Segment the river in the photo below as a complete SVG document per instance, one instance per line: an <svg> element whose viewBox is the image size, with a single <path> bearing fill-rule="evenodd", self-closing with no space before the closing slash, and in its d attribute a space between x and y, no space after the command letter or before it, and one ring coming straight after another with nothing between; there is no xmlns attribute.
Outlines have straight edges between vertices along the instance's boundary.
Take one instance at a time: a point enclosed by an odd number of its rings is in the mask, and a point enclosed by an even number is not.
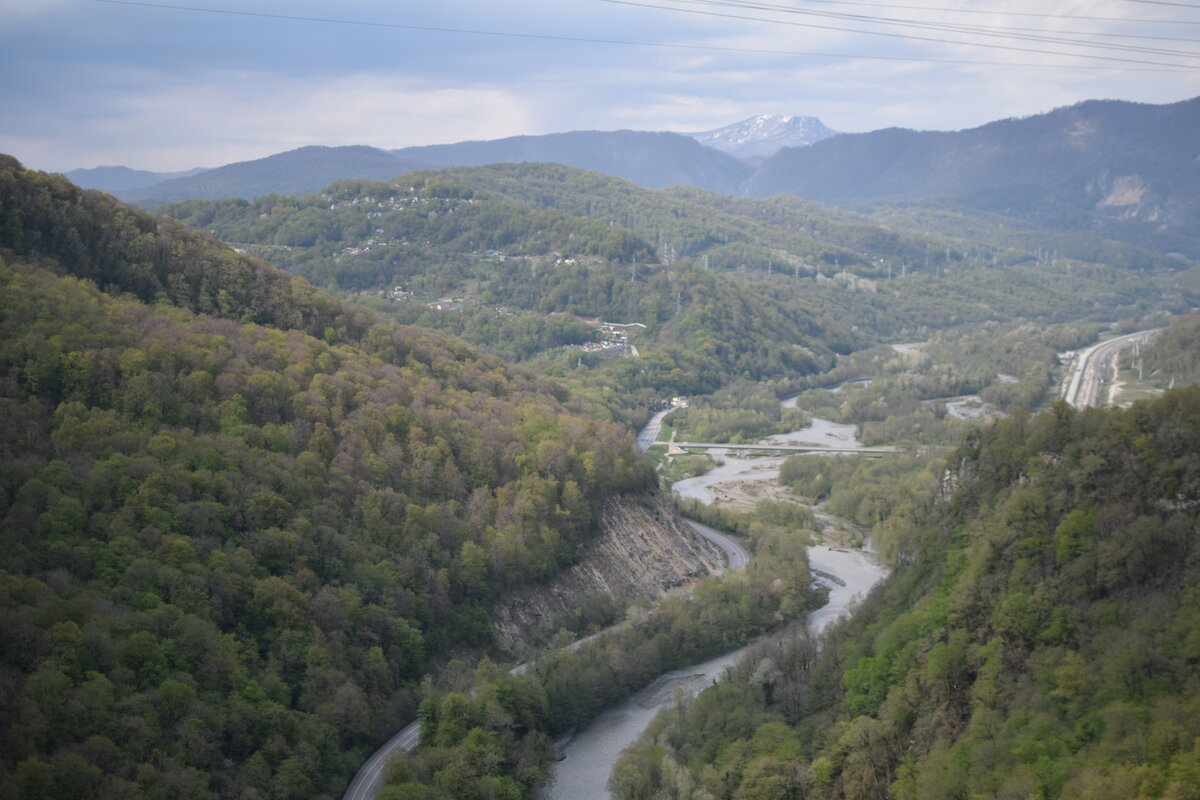
<svg viewBox="0 0 1200 800"><path fill-rule="evenodd" d="M545 800L603 800L609 797L607 781L613 765L623 749L633 743L657 713L671 702L677 689L693 694L717 681L726 668L737 662L744 652L743 648L703 663L667 673L626 701L601 713L563 748L564 760L555 763L553 784L540 795ZM825 582L830 588L829 604L809 615L810 629L817 634L852 610L857 601L887 574L869 555L861 551L815 546L808 549L811 568L835 575L846 585Z"/></svg>
<svg viewBox="0 0 1200 800"><path fill-rule="evenodd" d="M563 760L554 764L552 784L539 795L544 800L604 800L609 797L607 781L613 765L623 749L633 743L657 713L672 701L677 690L693 694L716 682L727 668L737 662L745 651L745 647L703 663L667 673L624 702L601 713L562 748ZM830 589L829 604L809 615L810 630L818 634L835 621L853 610L854 604L885 576L886 572L867 552L814 545L808 551L811 569L836 576L842 583L823 581ZM776 478L783 458L742 459L725 457L723 464L705 475L675 483L672 488L678 494L710 503L713 499L708 487L722 482L746 480L770 480ZM789 441L812 442L812 438L793 439L789 437L814 437L824 443L837 436L840 445L855 444L854 426L844 426L822 420L814 420L814 426L787 435Z"/></svg>

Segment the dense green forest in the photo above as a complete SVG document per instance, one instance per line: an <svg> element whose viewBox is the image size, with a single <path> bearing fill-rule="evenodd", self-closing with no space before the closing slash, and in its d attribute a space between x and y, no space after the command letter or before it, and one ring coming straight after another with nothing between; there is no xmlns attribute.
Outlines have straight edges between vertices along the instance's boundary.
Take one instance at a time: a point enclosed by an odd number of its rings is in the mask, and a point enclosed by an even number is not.
<svg viewBox="0 0 1200 800"><path fill-rule="evenodd" d="M511 164L410 173L388 182L342 181L306 198L270 196L254 201L189 201L165 206L162 210L394 320L443 330L504 358L536 359L538 370L569 381L633 426L667 397L709 394L736 380L766 382L778 395L810 387L809 378L837 368L836 354L850 354L879 341L925 340L939 331L995 323L1007 326L1126 319L1185 310L1197 301L1198 277L1157 254L1133 272L1134 259L1096 248L1088 260L1045 257L1050 245L1017 251L1005 243L981 244L984 221L932 236L906 222L907 233L860 215L821 209L794 199L737 200L694 189L647 190L609 176L554 165ZM640 359L606 358L574 348L595 335L595 320L639 324L635 343ZM1046 374L1035 369L1010 371L1022 385L991 388L1002 408L1027 406L1045 396ZM956 381L979 392L996 378L966 364ZM940 441L952 441L954 430L933 423Z"/></svg>
<svg viewBox="0 0 1200 800"><path fill-rule="evenodd" d="M429 332L396 326L168 221L158 220L6 159L0 166L0 512L1 793L7 797L301 797L337 795L371 749L414 714L426 669L465 648L486 649L490 640L489 601L506 588L546 577L576 557L594 532L601 498L652 487L652 474L623 426L569 410L566 391Z"/></svg>
<svg viewBox="0 0 1200 800"><path fill-rule="evenodd" d="M818 651L812 641L792 635L763 646L725 683L661 715L618 765L609 784L617 798L1033 798L1194 798L1200 783L1200 529L1200 389L1191 387L1132 408L1076 411L1062 404L1037 417L1022 413L973 433L953 455L937 486L897 511L886 534L897 570Z"/></svg>
<svg viewBox="0 0 1200 800"><path fill-rule="evenodd" d="M1194 312L1177 319L1155 338L1144 349L1143 363L1139 365L1145 373L1161 386L1180 385L1189 385L1200 382L1200 312ZM1130 353L1129 357L1132 366L1137 357Z"/></svg>
<svg viewBox="0 0 1200 800"><path fill-rule="evenodd" d="M548 778L552 738L584 724L607 707L624 699L666 671L697 663L737 648L763 634L797 623L805 610L821 603L821 593L813 591L804 550L811 518L782 515L765 508L759 513L742 516L743 530L755 547L755 559L747 570L704 580L689 596L672 596L652 609L632 608L623 624L573 648L562 647L537 655L529 669L516 676L485 662L472 671L462 663L451 663L420 705L421 748L395 760L379 800L472 800L476 798L517 798Z"/></svg>
<svg viewBox="0 0 1200 800"><path fill-rule="evenodd" d="M1092 341L1104 322L1142 325L1197 304L1197 274L1133 249L1047 257L1042 239L972 238L952 219L936 235L791 200L740 201L686 188L651 192L616 179L544 164L417 172L389 182L343 181L314 196L176 203L168 213L266 261L235 252L169 218L156 218L0 157L0 735L0 797L301 797L337 795L370 751L405 722L421 717L425 747L396 766L384 798L528 797L546 777L551 739L658 674L792 624L816 601L802 551L815 518L796 504L762 503L751 513L696 509L698 516L748 538L755 563L653 609L599 609L629 623L582 648L543 655L521 676L490 663L489 605L504 590L546 579L577 558L593 536L604 496L648 491L657 480L627 431L673 394L700 395L676 423L690 435L747 439L800 426L811 413L859 425L865 441L900 442L906 451L887 461L789 459L783 478L795 491L875 530L899 575L818 657L810 641L782 639L732 681L676 714L702 723L658 728L615 779L622 796L787 796L950 796L1018 794L1017 775L1045 796L1093 797L1103 781L1141 780L1149 797L1188 786L1194 717L1194 557L1197 441L1194 392L1128 412L1020 414L1051 399L1056 353ZM635 323L628 358L583 352L599 321ZM1161 336L1155 370L1183 369L1196 326L1185 321ZM947 398L968 394L1010 421L993 426L948 413ZM869 376L871 383L809 393L796 410L779 406L785 394ZM946 477L929 451L969 436ZM1127 664L1072 677L1086 661ZM896 350L877 343L916 340L924 347Z"/></svg>

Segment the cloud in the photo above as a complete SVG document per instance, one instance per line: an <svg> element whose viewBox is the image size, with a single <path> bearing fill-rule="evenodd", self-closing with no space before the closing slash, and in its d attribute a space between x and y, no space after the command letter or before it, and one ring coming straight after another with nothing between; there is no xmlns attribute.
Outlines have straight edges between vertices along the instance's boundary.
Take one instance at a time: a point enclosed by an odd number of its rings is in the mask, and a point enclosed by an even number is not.
<svg viewBox="0 0 1200 800"><path fill-rule="evenodd" d="M75 0L38 0L34 2L27 0L0 0L0 32L7 32L14 29L19 29L57 15L61 15L64 9L76 4Z"/></svg>
<svg viewBox="0 0 1200 800"><path fill-rule="evenodd" d="M69 129L17 137L0 135L0 147L35 166L49 162L52 169L119 163L144 169L168 170L217 165L260 157L306 145L366 144L386 148L476 138L494 138L524 133L533 123L530 101L501 88L484 86L459 88L427 86L418 81L371 74L357 74L321 81L281 80L268 75L249 73L216 73L183 86L162 85L117 99L104 119L94 119L86 139ZM75 163L62 164L64 152L72 152Z"/></svg>
<svg viewBox="0 0 1200 800"><path fill-rule="evenodd" d="M389 147L582 129L707 130L761 113L812 114L837 130L860 131L893 125L930 129L956 129L1099 97L1162 103L1194 96L1196 73L1142 73L1131 68L1081 69L1079 58L1063 59L1070 67L1037 70L1023 65L1050 57L612 5L525 0L502 4L457 0L404 9L382 0L353 0L336 7L305 0L288 3L287 14L381 22L374 26L332 24L61 0L0 0L0 73L13 78L0 84L0 148L39 168L64 169L110 163L165 170L224 164L310 144L366 144ZM998 14L1030 9L1014 0L954 0L954 8L987 10L989 14L955 15L944 5L935 12L942 20L1112 33L1131 30L1130 24L1017 17ZM426 32L386 27L400 23L542 35L739 48L740 52ZM1122 17L1131 15L1128 7L1071 0L1045 13ZM1169 34L1170 29L1145 23L1150 16L1185 16L1186 8L1141 6L1136 30ZM845 58L781 55L761 51L845 53ZM999 62L994 66L922 62L922 58ZM281 4L246 0L245 11L276 9ZM866 56L907 56L918 60L894 61Z"/></svg>

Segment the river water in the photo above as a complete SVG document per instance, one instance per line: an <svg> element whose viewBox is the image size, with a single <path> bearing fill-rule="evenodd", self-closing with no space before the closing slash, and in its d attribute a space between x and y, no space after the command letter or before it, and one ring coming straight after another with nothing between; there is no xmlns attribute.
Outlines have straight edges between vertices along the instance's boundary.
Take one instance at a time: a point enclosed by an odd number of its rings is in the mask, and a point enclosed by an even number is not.
<svg viewBox="0 0 1200 800"><path fill-rule="evenodd" d="M609 797L607 781L613 765L623 749L633 743L657 713L671 702L677 689L692 695L715 683L726 669L737 662L744 653L745 647L703 663L667 673L623 703L603 712L563 748L565 758L554 766L554 781L540 796L549 800L604 800ZM887 573L867 554L860 551L815 546L808 549L811 568L835 575L845 582L844 586L829 582L830 590L829 604L809 615L810 629L817 634L852 610L857 602Z"/></svg>
<svg viewBox="0 0 1200 800"><path fill-rule="evenodd" d="M672 701L677 690L693 695L716 682L727 668L737 662L744 653L744 648L720 656L710 661L667 673L623 703L604 711L562 748L564 759L554 766L552 784L540 794L541 800L604 800L609 797L607 781L613 765L623 749L633 743L657 713ZM829 604L809 615L810 630L818 634L835 621L852 612L857 601L885 576L886 572L868 552L813 545L808 552L811 569L837 576L844 585L826 581L830 589ZM706 475L677 482L672 487L677 494L710 503L713 499L708 487L733 480L770 480L776 478L783 458L743 458L723 457L724 463ZM854 427L815 419L813 427L785 435L788 441L855 446Z"/></svg>

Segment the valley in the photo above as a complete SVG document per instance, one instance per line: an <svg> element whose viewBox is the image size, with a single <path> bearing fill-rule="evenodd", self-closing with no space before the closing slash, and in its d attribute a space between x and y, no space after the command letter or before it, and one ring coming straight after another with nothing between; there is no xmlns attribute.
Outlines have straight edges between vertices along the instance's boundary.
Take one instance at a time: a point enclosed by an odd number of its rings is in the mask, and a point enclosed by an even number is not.
<svg viewBox="0 0 1200 800"><path fill-rule="evenodd" d="M947 4L751 3L734 0L408 3L251 0L211 5L134 0L7 2L0 23L0 453L0 800L1200 800L1200 58L1193 40L1200 2L1141 0L1030 6L969 0Z"/></svg>
<svg viewBox="0 0 1200 800"><path fill-rule="evenodd" d="M478 148L480 162L402 164L376 152L294 154L296 188L251 199L179 197L153 216L7 159L0 163L0 327L2 575L4 796L81 797L70 775L85 774L100 796L447 798L739 796L879 797L1090 796L1102 774L1149 797L1186 797L1194 657L1188 635L1194 531L1195 324L1200 273L1182 248L1128 228L1115 238L1009 218L971 203L828 208L786 194L758 199L544 163L482 163L496 154L572 145L571 136L551 142L506 141ZM318 155L336 172L344 155L383 171L351 179L297 165ZM1120 412L1095 378L1131 384L1141 396L1163 395ZM1064 743L1043 761L1030 760L1031 724ZM1163 744L1138 762L1121 754L1139 735ZM239 170L196 174L221 195ZM1084 657L1103 665L1092 679L1075 669ZM685 162L662 158L662 175L680 175Z"/></svg>

